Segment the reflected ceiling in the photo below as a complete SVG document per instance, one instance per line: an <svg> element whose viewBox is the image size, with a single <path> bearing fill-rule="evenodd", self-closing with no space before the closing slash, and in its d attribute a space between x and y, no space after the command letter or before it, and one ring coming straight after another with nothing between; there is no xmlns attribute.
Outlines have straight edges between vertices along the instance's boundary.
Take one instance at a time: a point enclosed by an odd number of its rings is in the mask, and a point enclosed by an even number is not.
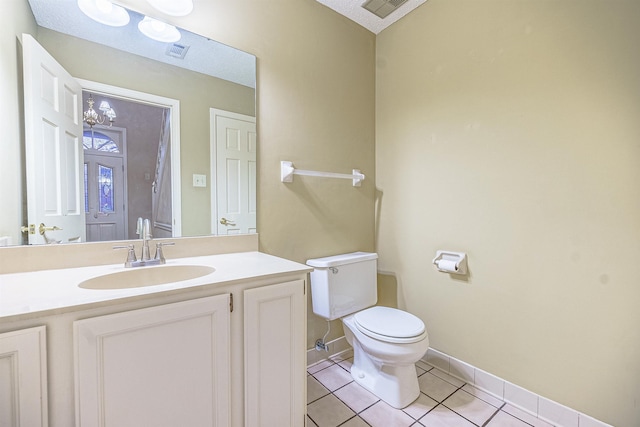
<svg viewBox="0 0 640 427"><path fill-rule="evenodd" d="M145 37L141 37L137 25L145 16L129 10L131 18L129 24L123 27L111 27L92 20L82 13L78 7L76 0L29 0L38 25L62 33L77 37L148 58L240 84L252 88L256 88L255 57L247 53L181 29L182 37L178 42L168 45ZM186 49L186 53L183 59L176 57Z"/></svg>

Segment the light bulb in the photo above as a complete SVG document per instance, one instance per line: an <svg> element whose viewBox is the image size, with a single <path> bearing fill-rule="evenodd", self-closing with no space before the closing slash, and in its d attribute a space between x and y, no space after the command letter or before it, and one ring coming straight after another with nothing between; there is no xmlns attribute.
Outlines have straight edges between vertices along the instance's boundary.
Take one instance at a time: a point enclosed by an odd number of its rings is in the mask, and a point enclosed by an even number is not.
<svg viewBox="0 0 640 427"><path fill-rule="evenodd" d="M95 4L96 4L97 9L101 12L107 15L111 13L113 9L113 5L111 1L107 0L96 0Z"/></svg>

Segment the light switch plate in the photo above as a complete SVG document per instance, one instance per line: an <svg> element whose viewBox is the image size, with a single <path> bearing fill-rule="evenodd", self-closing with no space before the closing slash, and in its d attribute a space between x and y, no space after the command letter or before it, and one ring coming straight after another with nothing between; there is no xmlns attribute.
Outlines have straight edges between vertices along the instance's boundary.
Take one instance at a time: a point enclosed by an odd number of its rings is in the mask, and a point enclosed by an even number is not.
<svg viewBox="0 0 640 427"><path fill-rule="evenodd" d="M200 174L193 174L193 187L206 187L206 175Z"/></svg>

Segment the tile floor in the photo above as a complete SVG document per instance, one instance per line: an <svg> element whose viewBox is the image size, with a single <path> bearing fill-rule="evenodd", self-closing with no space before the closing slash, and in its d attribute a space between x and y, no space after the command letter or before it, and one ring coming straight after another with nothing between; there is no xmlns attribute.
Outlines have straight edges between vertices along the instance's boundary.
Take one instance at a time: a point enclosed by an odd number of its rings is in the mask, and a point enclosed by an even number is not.
<svg viewBox="0 0 640 427"><path fill-rule="evenodd" d="M332 427L406 427L471 427L476 426L485 427L552 427L550 425L421 361L416 364L421 394L415 402L401 410L393 408L354 382L349 371L352 361L352 355L350 351L308 367L307 383L307 427Z"/></svg>

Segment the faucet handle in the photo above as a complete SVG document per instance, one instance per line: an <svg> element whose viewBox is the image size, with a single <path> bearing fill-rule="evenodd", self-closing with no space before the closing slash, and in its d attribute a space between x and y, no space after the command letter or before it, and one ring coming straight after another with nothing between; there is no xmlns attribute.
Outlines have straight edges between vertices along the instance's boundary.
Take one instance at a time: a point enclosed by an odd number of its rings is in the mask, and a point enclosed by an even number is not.
<svg viewBox="0 0 640 427"><path fill-rule="evenodd" d="M156 244L156 250L154 258L154 260L159 260L160 264L164 264L166 261L163 254L162 247L165 246L171 246L175 245L175 242L159 242L157 243Z"/></svg>
<svg viewBox="0 0 640 427"><path fill-rule="evenodd" d="M128 249L128 253L126 262L125 263L125 267L129 267L132 263L137 261L137 259L135 253L135 249L133 244L128 244L130 245L114 246L113 245L113 249Z"/></svg>

